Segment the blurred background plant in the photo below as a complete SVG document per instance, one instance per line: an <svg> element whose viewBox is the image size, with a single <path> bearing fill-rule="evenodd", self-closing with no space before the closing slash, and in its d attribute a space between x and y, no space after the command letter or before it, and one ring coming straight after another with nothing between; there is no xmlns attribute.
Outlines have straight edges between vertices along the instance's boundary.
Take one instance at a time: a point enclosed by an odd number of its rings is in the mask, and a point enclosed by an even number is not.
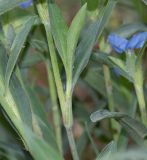
<svg viewBox="0 0 147 160"><path fill-rule="evenodd" d="M5 160L33 160L60 160L64 159L105 160L123 160L132 159L134 160L147 159L146 151L147 125L146 107L147 87L146 73L147 73L146 57L147 27L147 0L57 0L0 0L0 105L0 159ZM134 46L130 48L123 45L129 41ZM140 33L143 35L136 38L136 33ZM121 50L122 54L118 54Z"/></svg>

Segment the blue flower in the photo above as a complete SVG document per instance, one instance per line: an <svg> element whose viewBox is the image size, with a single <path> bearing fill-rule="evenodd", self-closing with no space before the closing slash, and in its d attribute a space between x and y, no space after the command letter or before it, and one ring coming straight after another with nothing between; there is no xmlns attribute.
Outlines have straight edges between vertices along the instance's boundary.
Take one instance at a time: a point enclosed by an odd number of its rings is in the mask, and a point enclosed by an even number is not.
<svg viewBox="0 0 147 160"><path fill-rule="evenodd" d="M140 32L142 33L138 33L133 36L132 37L130 40L128 40L119 36L118 35L113 33L108 36L108 41L112 47L116 52L121 53L127 50L132 49L130 50L135 49L142 48L144 44L147 40L147 32Z"/></svg>
<svg viewBox="0 0 147 160"><path fill-rule="evenodd" d="M119 36L116 34L113 33L108 36L108 41L111 45L114 50L119 53L121 53L125 51L126 49L127 43L128 45L128 40Z"/></svg>
<svg viewBox="0 0 147 160"><path fill-rule="evenodd" d="M32 0L28 0L25 2L23 2L19 4L19 7L24 9L29 7L30 6L31 6L33 1Z"/></svg>
<svg viewBox="0 0 147 160"><path fill-rule="evenodd" d="M135 49L142 48L144 44L147 39L147 32L140 32L142 33L135 34L129 41L127 47L127 49L132 49L137 48Z"/></svg>

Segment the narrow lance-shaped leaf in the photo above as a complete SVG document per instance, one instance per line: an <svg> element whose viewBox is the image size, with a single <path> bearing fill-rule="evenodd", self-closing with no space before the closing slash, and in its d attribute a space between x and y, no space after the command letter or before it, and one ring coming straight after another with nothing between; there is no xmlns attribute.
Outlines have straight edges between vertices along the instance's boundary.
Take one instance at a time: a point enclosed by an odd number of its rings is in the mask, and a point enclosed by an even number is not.
<svg viewBox="0 0 147 160"><path fill-rule="evenodd" d="M101 17L96 22L91 25L90 26L87 30L82 38L82 39L78 46L76 53L76 55L74 67L73 88L74 86L80 75L80 74L83 70L87 64L89 60L93 47L97 39L98 38L99 38L110 16L111 12L113 9L117 1L115 0L109 0L107 5L102 13Z"/></svg>
<svg viewBox="0 0 147 160"><path fill-rule="evenodd" d="M49 4L49 13L51 25L51 29L52 33L55 43L56 46L60 56L64 64L65 66L66 64L66 54L67 42L66 44L67 34L68 28L64 19L60 11L60 10L56 4L51 4L53 3Z"/></svg>
<svg viewBox="0 0 147 160"><path fill-rule="evenodd" d="M73 63L73 57L78 41L81 30L84 24L86 13L87 4L85 4L79 11L76 15L72 22L70 27L68 31L67 38L67 62L70 66L71 67Z"/></svg>
<svg viewBox="0 0 147 160"><path fill-rule="evenodd" d="M11 49L9 58L6 70L5 76L5 80L6 90L8 87L10 78L12 73L15 66L20 53L23 47L27 37L31 29L31 28L35 22L36 18L36 16L32 16L34 17L30 17L25 23L22 27L19 32L16 36L13 42Z"/></svg>
<svg viewBox="0 0 147 160"><path fill-rule="evenodd" d="M147 31L147 26L145 24L141 23L132 23L128 24L125 24L121 26L117 29L113 31L114 33L118 34L118 35L126 38L129 37L135 33L139 31Z"/></svg>
<svg viewBox="0 0 147 160"><path fill-rule="evenodd" d="M126 78L131 82L133 82L133 77L129 74L128 74L127 70L129 69L127 68L126 67L126 66L124 62L123 60L122 62L122 60L115 57L109 56L108 57L108 58L112 63L114 66L114 67L118 67L120 70L120 74Z"/></svg>
<svg viewBox="0 0 147 160"><path fill-rule="evenodd" d="M109 118L114 118L117 122L121 124L121 125L126 131L136 142L141 144L142 142L143 144L143 140L147 138L147 128L140 122L134 119L126 114L118 112L110 112L106 110L100 110L98 111L97 111L93 113L92 113L90 117L92 122L97 122L104 119Z"/></svg>
<svg viewBox="0 0 147 160"><path fill-rule="evenodd" d="M21 2L25 2L27 0L0 0L0 15L3 14L8 11L18 6Z"/></svg>
<svg viewBox="0 0 147 160"><path fill-rule="evenodd" d="M90 118L92 122L97 122L107 118L121 118L125 116L124 114L116 112L110 112L106 110L99 110L91 114Z"/></svg>
<svg viewBox="0 0 147 160"><path fill-rule="evenodd" d="M5 96L4 95L4 83L5 83L4 79L6 67L7 61L7 54L6 50L1 44L0 47L0 89L1 87L0 94L0 103L1 103L3 108L5 111L9 116L9 117L13 119L13 115L19 119L20 119L26 124L31 127L32 127L32 115L28 98L25 93L20 83L14 74L13 72L12 77L12 79L11 77L9 88Z"/></svg>
<svg viewBox="0 0 147 160"><path fill-rule="evenodd" d="M62 160L62 158L56 149L55 149L48 143L40 137L35 134L32 130L31 110L29 108L29 101L24 91L19 83L19 82L13 73L12 77L10 81L10 86L8 91L6 95L0 95L0 103L3 108L13 124L13 126L16 130L16 132L20 135L23 142L26 148L31 154L34 158L36 160L46 160L51 159ZM6 51L0 44L0 87L3 91L4 93L4 76L5 66L7 59Z"/></svg>
<svg viewBox="0 0 147 160"><path fill-rule="evenodd" d="M26 125L22 122L17 120L18 119L14 118L15 123L18 130L22 139L27 147L27 148L31 154L33 156L34 160L53 160L51 159L59 160L63 160L63 159L60 155L58 151L56 150L49 144L41 138L32 132L32 130Z"/></svg>

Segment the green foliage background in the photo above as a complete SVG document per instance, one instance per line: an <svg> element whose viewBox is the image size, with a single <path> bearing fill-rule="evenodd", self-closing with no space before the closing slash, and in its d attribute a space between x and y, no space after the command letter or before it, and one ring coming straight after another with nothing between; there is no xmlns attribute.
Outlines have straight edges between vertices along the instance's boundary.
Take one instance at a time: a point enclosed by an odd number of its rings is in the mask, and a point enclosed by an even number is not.
<svg viewBox="0 0 147 160"><path fill-rule="evenodd" d="M144 0L103 0L78 0L74 1L70 0L55 1L45 0L34 0L32 5L24 10L18 5L26 0L0 0L0 159L5 160L52 160L73 159L78 160L77 155L68 149L74 147L74 142L68 143L74 137L79 159L90 160L94 159L99 160L117 159L121 160L132 159L134 160L147 159L146 150L147 124L145 112L141 110L142 105L146 109L147 86L146 83L146 43L141 50L135 50L133 56L128 60L124 54L120 55L116 54L110 47L107 41L107 37L112 31L126 38L128 38L137 32L147 31L147 2ZM120 71L119 77L113 70L117 67Z"/></svg>

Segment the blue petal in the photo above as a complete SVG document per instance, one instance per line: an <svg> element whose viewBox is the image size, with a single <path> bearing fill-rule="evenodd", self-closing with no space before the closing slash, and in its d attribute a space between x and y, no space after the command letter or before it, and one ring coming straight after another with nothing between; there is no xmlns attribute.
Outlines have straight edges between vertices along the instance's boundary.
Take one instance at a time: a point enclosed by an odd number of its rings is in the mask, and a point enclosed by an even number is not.
<svg viewBox="0 0 147 160"><path fill-rule="evenodd" d="M32 5L32 0L28 0L25 2L23 2L19 4L19 7L24 9L27 8Z"/></svg>
<svg viewBox="0 0 147 160"><path fill-rule="evenodd" d="M127 47L128 40L119 36L116 34L113 33L108 36L108 41L112 47L116 52L121 53L125 51L126 49L126 45Z"/></svg>
<svg viewBox="0 0 147 160"><path fill-rule="evenodd" d="M135 34L129 41L127 47L127 49L133 49L138 48L142 48L144 44L147 39L147 32L143 32L141 33Z"/></svg>

